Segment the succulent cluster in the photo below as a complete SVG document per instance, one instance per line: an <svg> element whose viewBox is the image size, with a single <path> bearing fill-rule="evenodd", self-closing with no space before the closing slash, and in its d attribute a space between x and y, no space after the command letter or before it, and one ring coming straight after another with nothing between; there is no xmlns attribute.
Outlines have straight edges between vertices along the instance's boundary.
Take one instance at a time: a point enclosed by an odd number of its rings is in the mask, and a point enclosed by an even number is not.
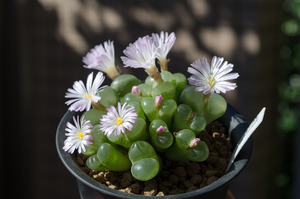
<svg viewBox="0 0 300 199"><path fill-rule="evenodd" d="M73 98L66 102L70 111L79 111L84 113L80 117L74 118L74 125L68 122L64 150L73 153L77 148L79 153L89 156L86 163L90 169L98 171L106 170L115 171L125 171L130 169L133 176L137 179L143 181L150 180L158 174L162 167L162 157L177 161L189 160L199 162L203 161L210 155L206 143L197 138L197 134L204 129L206 125L222 116L226 110L227 104L224 98L217 93L233 90L237 84L226 81L238 78L238 73L230 73L233 69L233 65L226 62L223 58L213 57L210 65L206 58L196 60L187 71L192 74L188 79L181 73L172 73L168 71L168 62L167 55L176 40L175 34L162 33L140 38L124 50L125 56L121 57L125 67L142 68L150 75L143 81L130 74L120 74L119 68L115 66L113 42L109 41L94 47L83 59L86 68L99 70L93 82L93 73L89 74L86 85L81 81L76 81L73 86L66 94L65 98ZM110 85L101 87L104 80L103 71L112 81ZM160 66L160 72L156 66L156 59ZM190 86L186 87L188 81Z"/></svg>

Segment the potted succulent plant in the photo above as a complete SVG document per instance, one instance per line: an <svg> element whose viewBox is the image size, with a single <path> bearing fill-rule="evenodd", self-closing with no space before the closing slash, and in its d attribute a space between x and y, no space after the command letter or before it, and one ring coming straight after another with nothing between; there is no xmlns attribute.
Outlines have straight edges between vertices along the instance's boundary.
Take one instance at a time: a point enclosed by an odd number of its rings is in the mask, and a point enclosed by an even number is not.
<svg viewBox="0 0 300 199"><path fill-rule="evenodd" d="M99 70L93 82L93 72L88 75L86 87L82 81L76 81L72 89L68 89L65 98L72 98L65 103L70 106L69 110L62 119L57 131L56 140L58 152L64 164L78 180L79 187L82 198L132 198L151 197L126 193L118 191L103 185L83 172L76 157L80 154L84 154L84 163L81 163L92 172L102 172L106 171L115 172L119 175L123 172L129 173L135 181L147 182L157 178L161 179L158 175L162 172L166 173L164 164L169 161L185 164L195 163L198 165L208 159L213 148L218 146L210 146L204 137L207 125L218 119L223 125L223 129L230 130L231 135L227 140L227 145L235 145L246 129L247 125L219 93L236 89L236 84L226 81L236 79L239 73L231 73L233 66L222 58L214 56L210 65L206 58L196 60L187 70L192 75L187 79L182 73L169 73L167 55L176 40L175 34L162 33L140 38L128 46L124 51L125 56L121 57L125 67L142 68L150 75L143 81L130 74L120 74L119 68L115 66L114 47L111 41L103 42L105 43L94 47L83 59L86 68ZM251 139L244 148L231 170L218 180L214 179L210 185L191 189L186 193L164 196L170 198L224 198L230 182L241 170L246 164L251 152ZM108 86L102 86L104 79L104 72L113 82ZM215 136L220 140L224 133L215 132ZM160 72L156 66L156 59L160 66ZM187 185L187 180L179 179ZM190 178L197 174L190 173ZM226 153L227 160L231 154Z"/></svg>

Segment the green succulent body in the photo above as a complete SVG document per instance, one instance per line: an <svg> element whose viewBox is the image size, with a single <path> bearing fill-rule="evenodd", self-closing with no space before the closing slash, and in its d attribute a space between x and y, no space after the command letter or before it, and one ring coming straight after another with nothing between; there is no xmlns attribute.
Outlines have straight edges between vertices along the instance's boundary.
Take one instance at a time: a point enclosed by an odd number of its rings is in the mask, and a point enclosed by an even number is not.
<svg viewBox="0 0 300 199"><path fill-rule="evenodd" d="M105 143L101 144L97 151L97 153L91 156L87 159L86 163L89 168L94 170L97 171L105 171L103 170L117 171L121 172L130 169L131 165L131 163L124 152L120 150L115 146L112 144L108 143Z"/></svg>
<svg viewBox="0 0 300 199"><path fill-rule="evenodd" d="M126 94L131 92L132 86L135 86L141 84L141 81L134 76L129 74L123 74L125 75L121 75L115 79L113 81L110 86L115 90L120 97L122 97Z"/></svg>
<svg viewBox="0 0 300 199"><path fill-rule="evenodd" d="M154 148L159 151L162 151L170 147L173 142L174 136L169 132L167 124L162 120L156 119L158 120L153 120L150 124L149 129L149 133L151 138L151 142ZM165 127L166 130L164 132L160 133L157 132L157 129L161 127Z"/></svg>
<svg viewBox="0 0 300 199"><path fill-rule="evenodd" d="M90 110L83 113L82 117L83 117L83 115L85 120L89 120L92 125L100 124L100 118L102 118L102 115L106 115L107 113L106 111L95 109L90 109Z"/></svg>
<svg viewBox="0 0 300 199"><path fill-rule="evenodd" d="M159 156L156 153L155 149L148 142L142 141L135 141L131 146L128 152L128 155L131 162L132 163L131 172L134 177L142 181L146 181L151 179L157 175L161 169L161 160Z"/></svg>
<svg viewBox="0 0 300 199"><path fill-rule="evenodd" d="M99 92L99 96L102 98L99 100L102 105L106 108L110 107L111 106L116 106L118 101L119 101L119 95L118 95L116 90L109 86L107 86L103 88L103 91Z"/></svg>
<svg viewBox="0 0 300 199"><path fill-rule="evenodd" d="M98 171L106 170L117 171L125 171L130 169L133 176L137 179L143 181L149 180L156 176L160 171L162 167L162 160L160 154L174 161L179 161L188 160L200 162L205 160L208 156L209 151L205 142L201 141L194 145L190 142L196 139L196 135L205 128L206 125L221 116L226 111L226 102L222 97L216 94L212 94L206 103L204 100L202 92L196 92L195 87L191 86L186 88L187 81L184 75L180 73L173 74L165 70L161 75L164 81L158 84L150 76L146 78L145 83L143 83L133 75L122 75L118 77L112 82L110 86L105 87L99 94L101 98L100 103L104 108L108 108L112 106L117 107L117 103L120 102L134 108L137 115L137 119L132 125L132 129L125 132L116 137L113 131L108 138L100 129L100 120L108 111L102 110L92 109L84 113L85 119L90 121L94 126L92 134L93 138L93 144L85 147L83 154L89 156L86 163L89 168ZM139 94L131 92L133 86L137 86L140 90ZM155 98L159 96L163 98L159 104ZM182 97L182 102L178 102L181 95Z"/></svg>
<svg viewBox="0 0 300 199"><path fill-rule="evenodd" d="M179 105L174 115L174 120L172 130L177 131L187 128L195 132L196 134L203 130L206 126L206 125L222 116L225 112L227 107L227 103L223 97L217 94L212 94L206 102L204 101L204 97L202 92L195 91L196 86L190 86L183 91L183 104Z"/></svg>
<svg viewBox="0 0 300 199"><path fill-rule="evenodd" d="M141 102L141 106L145 114L149 120L150 122L156 119L160 119L167 123L168 126L171 126L172 120L174 118L172 118L177 108L177 104L175 100L171 99L165 100L163 100L161 105L159 106L161 107L156 107L155 99L151 97L144 97Z"/></svg>
<svg viewBox="0 0 300 199"><path fill-rule="evenodd" d="M189 160L199 162L206 160L209 154L209 150L208 147L205 142L201 141L195 146L193 147L189 147L189 145L194 138L195 140L195 136L194 132L188 129L185 129L178 132L173 143L167 150L165 153L165 156L170 159L177 161L182 161Z"/></svg>
<svg viewBox="0 0 300 199"><path fill-rule="evenodd" d="M146 140L147 136L148 138L148 134L146 131L146 122L145 120L141 118L137 118L137 120L133 125L133 127L131 131L130 130L126 130L126 133L122 133L118 136L115 136L113 132L108 138L108 140L115 144L119 145L125 148L129 148L132 144L134 142L138 140Z"/></svg>

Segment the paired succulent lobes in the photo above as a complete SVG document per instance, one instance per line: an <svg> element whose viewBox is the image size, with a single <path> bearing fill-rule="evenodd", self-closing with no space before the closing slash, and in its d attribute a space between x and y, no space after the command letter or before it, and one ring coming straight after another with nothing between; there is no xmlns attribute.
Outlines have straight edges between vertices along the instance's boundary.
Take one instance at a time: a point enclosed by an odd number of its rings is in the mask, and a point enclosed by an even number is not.
<svg viewBox="0 0 300 199"><path fill-rule="evenodd" d="M175 140L171 146L169 147L165 153L165 156L170 159L177 161L182 161L189 160L197 162L201 162L207 159L208 155L209 155L209 151L208 147L205 142L201 141L200 140L200 139L195 136L194 132L188 129L183 129L176 134Z"/></svg>
<svg viewBox="0 0 300 199"><path fill-rule="evenodd" d="M91 145L95 154L88 154L91 155L88 159L87 164L91 169L97 170L102 169L112 170L105 165L110 165L114 163L119 163L118 167L113 167L116 171L128 170L128 161L123 160L127 151L131 164L130 166L133 177L143 181L150 180L158 174L161 168L161 162L160 154L174 160L179 160L178 157L183 157L198 161L202 161L206 159L208 155L208 149L205 143L200 140L200 144L190 145L189 148L182 147L178 147L176 140L184 138L185 142L190 143L195 139L195 133L191 130L183 131L177 134L179 137L174 139L174 135L169 130L172 126L174 115L183 104L177 107L176 95L172 95L172 99L165 99L161 95L149 97L146 93L151 93L155 88L161 94L173 89L172 93L176 94L176 89L173 85L179 85L185 88L186 81L179 78L181 82L176 83L176 78L170 78L171 73L167 75L174 83L166 82L170 89L163 87L162 92L157 85L153 88L151 84L138 84L139 82L132 75L129 79L129 75L117 77L112 84L114 88L113 90L106 88L106 92L100 92L99 94L103 99L105 95L110 97L112 102L120 101L124 104L133 107L138 116L135 123L132 124L132 129L125 132L116 137L113 133L105 139L101 145L95 143ZM138 88L127 89L129 92L121 96L109 93L110 92L114 93L126 86L131 87L134 83ZM199 126L202 126L203 121L195 119L195 127L200 122ZM114 160L117 158L122 159L125 163L122 168L122 163ZM126 152L118 150L117 146L122 146ZM94 112L93 108L84 114L88 116L90 112ZM185 129L189 126L181 126ZM140 85L142 91L138 90ZM92 133L99 133L99 130ZM93 139L98 139L96 135ZM105 136L103 131L101 135ZM204 127L202 129L198 128L200 132ZM149 121L148 126L146 121ZM191 132L193 135L191 138ZM96 153L95 149L98 149Z"/></svg>
<svg viewBox="0 0 300 199"><path fill-rule="evenodd" d="M195 136L204 129L207 124L221 116L226 111L226 101L220 96L216 94L211 95L206 103L201 92L196 92L194 86L186 87L186 78L178 72L174 75L166 71L162 76L165 81L159 84L149 78L143 83L135 77L131 75L121 75L114 80L111 85L104 88L98 94L101 98L100 102L103 106L105 110L91 109L82 114L94 126L92 134L93 138L93 143L85 147L83 154L90 156L87 160L86 164L91 169L99 171L103 170L120 171L125 171L129 169L134 177L142 181L150 180L158 174L162 166L161 155L175 161L189 160L199 162L203 161L208 157L209 151L207 145ZM108 134L101 130L100 118L105 118L108 110L114 115L116 124L122 123L122 117L115 114L121 114L121 109L126 112L126 109L132 109L136 115L136 119L131 124L131 128L121 132L117 137L114 133ZM178 105L179 101L179 97L182 92L182 103ZM175 138L172 132L177 132ZM118 107L118 110L112 107Z"/></svg>
<svg viewBox="0 0 300 199"><path fill-rule="evenodd" d="M202 92L195 91L196 87L194 86L190 86L183 91L183 104L179 105L174 115L174 119L172 127L172 131L178 131L182 129L189 129L195 132L196 134L203 130L209 123L217 119L222 116L225 112L227 107L227 103L223 97L217 94L211 94L207 101L203 100L205 99Z"/></svg>
<svg viewBox="0 0 300 199"><path fill-rule="evenodd" d="M173 142L173 136L171 132L169 132L168 127L168 126L163 120L157 119L151 122L149 126L149 133L151 138L151 142L153 146L157 151L162 152L168 148L170 147Z"/></svg>
<svg viewBox="0 0 300 199"><path fill-rule="evenodd" d="M97 171L109 170L114 171L125 171L129 169L130 169L131 163L126 156L126 153L118 148L114 143L110 142L110 141L104 133L104 132L100 130L100 125L96 125L95 127L94 125L94 132L92 132L93 140L93 144L89 145L86 149L86 151L82 153L90 157L87 159L86 163L89 168L94 170Z"/></svg>
<svg viewBox="0 0 300 199"><path fill-rule="evenodd" d="M102 143L98 149L96 154L94 154L87 159L86 163L89 168L96 171L105 171L103 170L117 171L121 172L130 169L131 165L131 163L124 152L118 149L115 145L108 143Z"/></svg>
<svg viewBox="0 0 300 199"><path fill-rule="evenodd" d="M135 141L131 146L128 152L128 156L132 164L131 171L132 175L137 179L141 180L142 181L146 181L151 179L157 175L161 169L162 164L161 163L161 159L152 146L148 142L144 141Z"/></svg>

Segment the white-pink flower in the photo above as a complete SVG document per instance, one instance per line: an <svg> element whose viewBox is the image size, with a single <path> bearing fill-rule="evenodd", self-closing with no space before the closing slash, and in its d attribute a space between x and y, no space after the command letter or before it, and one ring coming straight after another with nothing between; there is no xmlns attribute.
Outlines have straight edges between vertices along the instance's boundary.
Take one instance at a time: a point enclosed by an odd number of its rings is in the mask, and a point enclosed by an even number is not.
<svg viewBox="0 0 300 199"><path fill-rule="evenodd" d="M102 72L98 72L93 83L93 72L88 75L86 86L86 88L82 81L75 81L73 85L73 89L69 88L67 94L66 92L65 98L74 98L76 99L69 100L65 103L68 105L72 104L69 108L70 111L82 111L85 109L87 112L91 107L91 105L92 101L96 103L102 98L96 94L99 92L101 92L103 87L100 87L104 80L104 77Z"/></svg>
<svg viewBox="0 0 300 199"><path fill-rule="evenodd" d="M100 44L101 45L97 45L92 49L87 54L82 60L86 65L83 66L86 68L99 70L105 73L112 79L113 79L121 74L119 72L116 68L115 63L115 54L113 42L110 41L104 42L104 45Z"/></svg>
<svg viewBox="0 0 300 199"><path fill-rule="evenodd" d="M223 62L224 58L214 56L212 60L210 65L204 56L203 61L200 59L196 60L195 62L190 65L193 67L188 67L188 72L192 74L188 79L190 85L195 85L196 87L195 91L202 91L206 95L210 93L212 94L216 92L217 93L226 93L226 91L234 90L237 86L236 83L227 82L227 80L231 80L236 79L240 75L237 73L230 73L233 69L233 64L228 63L227 61Z"/></svg>
<svg viewBox="0 0 300 199"><path fill-rule="evenodd" d="M161 31L160 35L156 33L152 33L152 38L154 43L156 47L159 47L157 51L157 57L160 62L165 62L168 54L170 50L174 44L176 39L175 34L173 31L169 36L168 32L165 32Z"/></svg>
<svg viewBox="0 0 300 199"><path fill-rule="evenodd" d="M156 68L155 63L156 53L159 47L156 47L151 37L147 35L141 38L138 38L132 45L130 42L129 46L122 52L127 56L122 56L121 58L124 64L124 67L141 68L148 70L154 67Z"/></svg>
<svg viewBox="0 0 300 199"><path fill-rule="evenodd" d="M134 112L134 107L131 107L125 104L128 104L126 103L122 106L120 102L118 102L118 109L116 109L113 105L109 108L107 108L108 113L107 114L102 116L102 119L100 119L100 130L104 132L104 133L108 138L113 132L116 138L117 137L122 133L126 133L126 129L130 130L131 131L133 127L133 125L132 124L136 122L137 118L137 114L138 113Z"/></svg>
<svg viewBox="0 0 300 199"><path fill-rule="evenodd" d="M75 124L75 126L67 121L67 125L66 123L67 128L65 129L68 133L64 134L68 137L67 138L64 142L64 146L62 150L67 151L72 154L77 148L79 155L83 150L85 153L85 146L88 146L93 143L93 136L89 134L94 131L93 130L93 125L89 123L91 121L86 121L83 116L79 122L79 116L77 116L77 120L76 121L75 116L73 116L73 120Z"/></svg>

